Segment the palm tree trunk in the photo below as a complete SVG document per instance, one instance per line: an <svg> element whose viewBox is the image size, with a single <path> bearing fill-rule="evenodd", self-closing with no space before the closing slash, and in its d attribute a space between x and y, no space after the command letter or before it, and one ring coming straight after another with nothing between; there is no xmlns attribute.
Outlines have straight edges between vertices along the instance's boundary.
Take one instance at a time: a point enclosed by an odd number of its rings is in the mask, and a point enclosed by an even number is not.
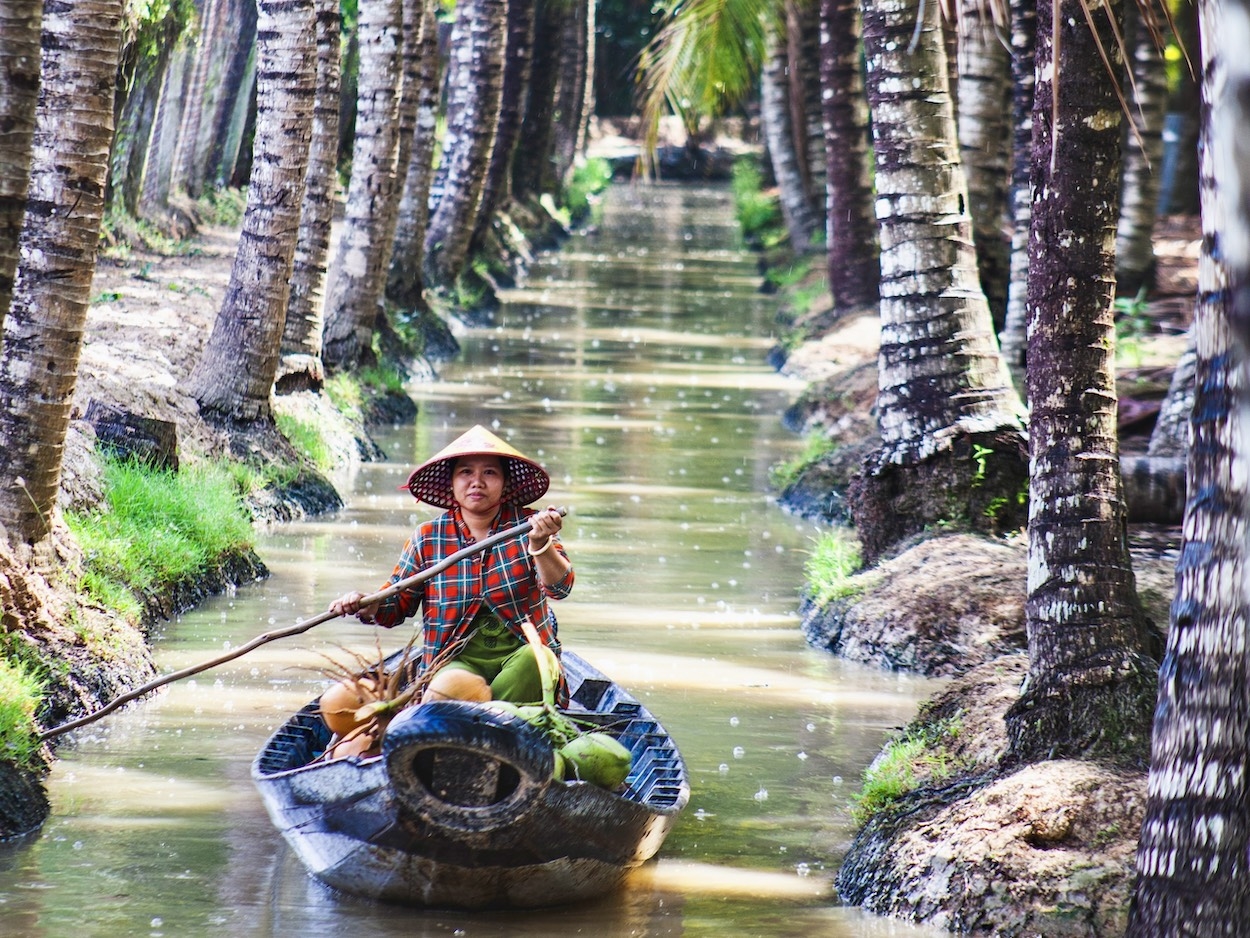
<svg viewBox="0 0 1250 938"><path fill-rule="evenodd" d="M394 241L385 295L402 309L420 311L426 308L422 271L424 243L429 217L429 200L440 93L440 67L435 6L432 0L422 2L421 41L417 51L416 72L409 70L417 97L415 119L402 196L399 204Z"/></svg>
<svg viewBox="0 0 1250 938"><path fill-rule="evenodd" d="M330 267L322 354L325 365L333 370L349 370L372 357L372 338L382 306L385 272L392 240L382 240L384 220L383 207L393 202L397 194L399 117L402 91L402 6L400 0L380 0L362 5L358 27L360 58L352 172L337 251Z"/></svg>
<svg viewBox="0 0 1250 938"><path fill-rule="evenodd" d="M314 386L322 380L321 352L328 259L337 175L340 74L340 16L338 0L315 0L316 50L316 84L305 190L291 280L291 289L281 347L283 355L298 356L307 364L309 378Z"/></svg>
<svg viewBox="0 0 1250 938"><path fill-rule="evenodd" d="M554 100L556 113L553 144L553 174L550 191L559 192L566 183L584 137L587 68L590 61L588 51L591 36L588 32L588 24L594 22L590 15L594 0L571 0L562 23L559 50L559 79Z"/></svg>
<svg viewBox="0 0 1250 938"><path fill-rule="evenodd" d="M534 41L536 0L509 0L507 12L508 20L508 33L501 102L496 138L476 215L471 246L475 249L479 247L496 211L505 204L509 194L509 173L519 140L525 102L528 95Z"/></svg>
<svg viewBox="0 0 1250 938"><path fill-rule="evenodd" d="M20 233L20 263L3 329L0 351L0 451L5 454L4 474L0 482L0 528L14 547L47 544L51 529L103 214L113 123L114 91L120 53L123 0L79 0L72 4L45 4L42 26L42 59L25 220ZM36 23L28 13L14 38L28 34Z"/></svg>
<svg viewBox="0 0 1250 938"><path fill-rule="evenodd" d="M1060 0L1055 36L1049 6L1039 5L1036 54L1038 79L1035 96L1032 189L1048 195L1034 202L1030 240L1028 363L1030 473L1026 618L1030 668L1025 691L1007 714L1011 759L1025 762L1068 757L1097 757L1145 761L1156 680L1153 639L1139 603L1127 543L1125 507L1119 461L1114 364L1114 232L1120 147L1120 109L1079 0ZM1103 49L1114 49L1108 16L1121 16L1115 1L1095 20ZM1061 48L1062 61L1051 58Z"/></svg>
<svg viewBox="0 0 1250 938"><path fill-rule="evenodd" d="M202 357L188 381L204 417L224 423L247 424L272 418L271 396L279 360L306 177L314 107L317 66L316 18L313 0L259 0L258 13L257 123L251 178L239 244L223 302Z"/></svg>
<svg viewBox="0 0 1250 938"><path fill-rule="evenodd" d="M880 272L877 226L874 210L868 109L860 58L861 19L857 0L820 0L820 63L823 127L825 137L826 185L827 278L836 314L878 305Z"/></svg>
<svg viewBox="0 0 1250 938"><path fill-rule="evenodd" d="M27 204L39 82L42 0L0 0L0 58L5 64L0 70L0 126L5 129L0 135L0 336L11 299L18 260L18 241Z"/></svg>
<svg viewBox="0 0 1250 938"><path fill-rule="evenodd" d="M1232 297L1245 292L1250 265L1250 232L1245 212L1245 154L1241 153L1241 210L1222 217L1222 205L1234 200L1223 171L1237 164L1217 158L1217 150L1234 142L1220 137L1228 130L1246 127L1250 78L1244 66L1245 43L1250 42L1250 10L1237 0L1224 4L1206 0L1199 4L1203 38L1201 164L1203 237L1196 316L1197 376L1187 501L1172 617L1156 710L1147 804L1136 860L1138 873L1127 930L1128 938L1152 938L1157 935L1236 935L1250 919L1250 892L1246 889L1250 843L1250 782L1245 769L1250 743L1250 700L1246 693L1246 624L1250 609L1246 586L1250 563L1247 523L1250 488L1243 468L1250 457L1250 379L1244 320ZM1227 266L1210 251L1223 245Z"/></svg>
<svg viewBox="0 0 1250 938"><path fill-rule="evenodd" d="M1142 289L1153 286L1155 267L1153 239L1163 159L1163 127L1167 104L1167 77L1162 56L1140 12L1133 10L1131 35L1133 91L1131 112L1137 133L1131 131L1125 136L1121 183L1120 212L1116 242L1117 294L1133 297Z"/></svg>
<svg viewBox="0 0 1250 938"><path fill-rule="evenodd" d="M961 156L967 180L980 280L996 326L1004 324L1010 271L1010 239L1006 233L1011 157L1011 74L1008 50L999 38L988 7L980 0L963 0L958 22L958 121Z"/></svg>
<svg viewBox="0 0 1250 938"><path fill-rule="evenodd" d="M523 201L537 199L544 191L554 191L553 155L555 128L555 94L559 81L558 58L551 55L535 56L532 65L530 86L526 101L521 134L527 145L517 149L512 168L512 190L514 198ZM537 0L534 48L547 50L557 48L564 9L560 0Z"/></svg>
<svg viewBox="0 0 1250 938"><path fill-rule="evenodd" d="M447 133L444 146L444 162L447 167L445 189L431 217L425 243L425 275L429 284L442 288L450 287L465 266L476 212L495 137L502 94L503 70L506 35L506 0L464 0L459 5L451 42L452 55L448 78Z"/></svg>
<svg viewBox="0 0 1250 938"><path fill-rule="evenodd" d="M881 346L879 356L878 422L883 445L874 463L852 484L852 514L866 557L873 559L897 540L942 520L993 530L999 525L1016 525L1023 517L1017 498L1025 482L1021 406L999 357L988 306L979 285L949 84L945 43L936 6L915 0L894 5L866 4L863 12L866 78L876 156L877 212L881 235Z"/></svg>
<svg viewBox="0 0 1250 938"><path fill-rule="evenodd" d="M803 157L795 143L796 138L788 77L789 62L785 37L779 34L777 27L769 25L764 62L761 73L760 115L773 172L778 188L780 204L793 251L802 253L813 250L813 236L818 230L819 221L813 212L803 168Z"/></svg>
<svg viewBox="0 0 1250 938"><path fill-rule="evenodd" d="M1028 237L1031 223L1032 195L1030 184L1032 142L1032 116L1035 76L1036 4L1027 0L1010 0L1012 56L1012 163L1009 208L1011 219L1011 241L1008 290L1004 325L1000 335L1002 356L1018 386L1023 387L1026 350L1027 297L1028 283Z"/></svg>

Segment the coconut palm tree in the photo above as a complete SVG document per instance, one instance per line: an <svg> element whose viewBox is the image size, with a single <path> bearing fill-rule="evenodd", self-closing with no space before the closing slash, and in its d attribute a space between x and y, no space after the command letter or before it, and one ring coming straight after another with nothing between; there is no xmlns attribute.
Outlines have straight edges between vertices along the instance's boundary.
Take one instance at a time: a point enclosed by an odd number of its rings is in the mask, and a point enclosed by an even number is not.
<svg viewBox="0 0 1250 938"><path fill-rule="evenodd" d="M862 24L859 3L854 0L820 0L820 74L823 129L825 141L827 280L836 313L878 306L880 271L877 226L874 209L868 106L864 90L860 51Z"/></svg>
<svg viewBox="0 0 1250 938"><path fill-rule="evenodd" d="M999 35L1000 24L994 20L1002 4L988 4L981 0L962 0L956 23L958 42L958 98L957 115L961 157L967 181L980 280L996 326L1005 320L1010 261L1010 240L1006 233L1011 159L1011 71L1009 49Z"/></svg>
<svg viewBox="0 0 1250 938"><path fill-rule="evenodd" d="M0 125L6 129L0 136L0 330L10 303L18 259L18 240L26 208L39 81L41 24L43 3L38 0L0 0L0 58L5 64L0 70Z"/></svg>
<svg viewBox="0 0 1250 938"><path fill-rule="evenodd" d="M1031 168L1032 122L1035 70L1036 4L1027 0L1010 0L1012 99L1012 157L1009 202L1009 219L1011 227L1009 278L1004 323L1000 336L1001 353L1018 386L1023 387L1026 352L1026 337L1028 274L1028 243L1032 206L1032 194L1029 183Z"/></svg>
<svg viewBox="0 0 1250 938"><path fill-rule="evenodd" d="M1167 105L1167 77L1162 50L1162 38L1151 7L1138 8L1130 4L1128 36L1132 59L1131 110L1134 125L1125 136L1119 219L1117 227L1116 258L1117 293L1131 297L1144 287L1152 287L1155 267L1153 236L1157 210L1163 159L1163 126Z"/></svg>
<svg viewBox="0 0 1250 938"><path fill-rule="evenodd" d="M315 0L316 48L316 75L311 134L303 204L291 278L291 287L281 346L283 356L295 356L302 364L295 370L306 374L314 386L322 379L321 354L327 267L337 174L340 73L339 53L340 37L339 0Z"/></svg>
<svg viewBox="0 0 1250 938"><path fill-rule="evenodd" d="M348 370L372 356L372 338L382 306L384 281L391 244L390 236L384 239L386 224L384 207L393 204L398 193L399 122L402 90L403 10L401 0L379 0L361 5L358 27L360 62L352 169L338 249L330 266L322 356L330 369Z"/></svg>
<svg viewBox="0 0 1250 938"><path fill-rule="evenodd" d="M6 455L0 485L0 529L16 549L34 548L37 557L50 542L56 500L103 213L113 122L114 91L121 44L122 0L81 0L73 4L45 4L42 22L42 54L27 206L19 242L21 259L0 344L0 450ZM15 38L30 55L29 32L37 23L30 10L13 20Z"/></svg>
<svg viewBox="0 0 1250 938"><path fill-rule="evenodd" d="M1011 758L1025 762L1057 757L1103 757L1144 761L1155 694L1155 647L1137 596L1128 546L1118 447L1114 360L1114 231L1118 198L1121 111L1114 82L1106 80L1103 51L1118 71L1123 61L1112 34L1121 10L1114 0L1087 24L1081 0L1063 0L1054 7L1038 7L1031 185L1038 197L1032 207L1028 291L1029 505L1026 622L1030 673L1023 693L1007 714Z"/></svg>
<svg viewBox="0 0 1250 938"><path fill-rule="evenodd" d="M496 128L496 138L476 215L470 251L479 249L496 210L504 206L510 195L510 172L520 136L525 104L528 96L534 42L536 7L536 0L510 0L507 6L508 30L500 110Z"/></svg>
<svg viewBox="0 0 1250 938"><path fill-rule="evenodd" d="M531 63L530 84L524 107L521 135L527 145L517 148L511 170L511 186L514 199L523 204L538 199L543 192L554 192L556 188L553 153L555 134L555 97L559 81L559 56L546 54L536 56ZM562 19L567 10L568 0L537 0L534 49L550 50L558 48Z"/></svg>
<svg viewBox="0 0 1250 938"><path fill-rule="evenodd" d="M447 74L447 128L439 177L444 180L442 193L430 218L424 246L424 272L429 285L448 289L464 268L486 171L490 161L502 97L504 55L507 35L506 0L463 0L458 6L450 44L452 52Z"/></svg>
<svg viewBox="0 0 1250 938"><path fill-rule="evenodd" d="M559 79L555 96L556 115L553 144L554 173L557 190L565 184L578 154L582 151L593 97L589 79L593 72L594 0L574 0L569 6L569 14L562 21L558 69Z"/></svg>
<svg viewBox="0 0 1250 938"><path fill-rule="evenodd" d="M1015 524L1020 519L1014 496L1024 484L1022 408L998 353L989 307L979 286L966 189L960 164L946 48L937 5L910 2L864 5L866 79L876 160L877 213L881 243L879 390L877 402L882 448L851 489L852 512L866 558L874 559L899 539L955 514L974 525Z"/></svg>
<svg viewBox="0 0 1250 938"><path fill-rule="evenodd" d="M1249 119L1250 76L1243 53L1250 40L1250 12L1243 0L1200 3L1204 76L1201 145L1203 246L1195 320L1197 376L1189 456L1189 485L1171 626L1160 677L1146 811L1137 853L1137 879L1127 933L1131 938L1173 934L1208 936L1236 934L1250 918L1247 859L1250 848L1250 779L1245 770L1250 744L1250 701L1246 694L1247 651L1245 633L1250 604L1245 587L1250 571L1247 475L1241 468L1250 457L1250 357L1247 352L1246 284L1250 282L1250 155L1240 140ZM1223 257L1213 255L1213 246L1223 247Z"/></svg>
<svg viewBox="0 0 1250 938"><path fill-rule="evenodd" d="M822 230L824 221L812 202L805 148L796 145L806 127L801 123L796 123L789 74L798 68L791 60L785 22L769 18L764 55L760 76L760 106L761 122L778 191L779 201L792 249L800 253L815 251L814 236Z"/></svg>
<svg viewBox="0 0 1250 938"><path fill-rule="evenodd" d="M415 96L415 113L402 193L398 208L395 232L385 296L405 310L423 310L426 306L424 298L424 280L422 276L424 242L429 216L429 197L436 144L436 127L440 101L440 64L434 2L426 0L421 5L421 23L415 61L410 61L405 73L405 98L412 91Z"/></svg>
<svg viewBox="0 0 1250 938"><path fill-rule="evenodd" d="M226 293L202 357L187 384L206 418L225 423L246 424L271 419L271 396L279 359L306 177L313 116L317 67L316 13L313 0L259 0L258 11L258 66L256 130L250 183L240 239Z"/></svg>

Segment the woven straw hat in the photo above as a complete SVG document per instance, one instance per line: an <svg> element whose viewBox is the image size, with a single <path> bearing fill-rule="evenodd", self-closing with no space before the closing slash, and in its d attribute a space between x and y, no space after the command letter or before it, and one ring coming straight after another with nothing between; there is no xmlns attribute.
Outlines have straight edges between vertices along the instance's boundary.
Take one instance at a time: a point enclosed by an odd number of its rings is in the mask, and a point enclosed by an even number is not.
<svg viewBox="0 0 1250 938"><path fill-rule="evenodd" d="M543 468L480 425L476 425L413 471L408 480L406 487L416 499L443 509L449 509L455 506L452 483L452 468L456 458L473 455L498 456L504 464L507 477L502 497L502 502L522 506L527 505L541 497L549 488L550 478Z"/></svg>

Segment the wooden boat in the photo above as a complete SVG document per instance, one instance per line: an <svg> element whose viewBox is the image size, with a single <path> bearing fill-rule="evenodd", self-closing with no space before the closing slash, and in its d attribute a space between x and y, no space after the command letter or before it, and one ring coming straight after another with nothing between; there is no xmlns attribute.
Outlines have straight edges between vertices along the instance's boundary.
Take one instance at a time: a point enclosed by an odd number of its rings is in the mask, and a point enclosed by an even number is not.
<svg viewBox="0 0 1250 938"><path fill-rule="evenodd" d="M585 782L552 779L553 751L545 737L519 718L468 702L433 702L401 712L386 729L381 756L318 761L330 738L313 700L273 734L252 764L252 774L272 819L312 875L331 887L352 894L419 907L512 908L554 905L604 894L619 886L629 871L653 857L690 797L686 768L672 739L640 702L577 655L566 651L562 657L570 694L569 717L612 733L631 751L633 764L622 789L613 793Z"/></svg>

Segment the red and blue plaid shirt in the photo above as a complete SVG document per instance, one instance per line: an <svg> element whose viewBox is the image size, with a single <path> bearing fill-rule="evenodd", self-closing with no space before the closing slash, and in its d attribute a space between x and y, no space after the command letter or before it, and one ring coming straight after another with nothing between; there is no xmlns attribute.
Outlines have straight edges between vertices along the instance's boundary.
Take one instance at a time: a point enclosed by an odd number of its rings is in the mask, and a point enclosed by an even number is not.
<svg viewBox="0 0 1250 938"><path fill-rule="evenodd" d="M382 600L373 620L388 629L404 621L423 607L423 667L428 669L440 652L467 637L472 621L483 607L496 614L521 641L525 641L520 622L527 617L534 625L542 641L558 655L560 650L555 620L546 599L561 600L571 593L574 577L571 567L562 581L550 586L541 584L522 535L464 559L415 587ZM406 543L387 586L428 568L475 541L457 506L435 519L422 524ZM520 524L536 511L504 504L495 519L489 534ZM567 559L567 554L557 539L552 547Z"/></svg>

